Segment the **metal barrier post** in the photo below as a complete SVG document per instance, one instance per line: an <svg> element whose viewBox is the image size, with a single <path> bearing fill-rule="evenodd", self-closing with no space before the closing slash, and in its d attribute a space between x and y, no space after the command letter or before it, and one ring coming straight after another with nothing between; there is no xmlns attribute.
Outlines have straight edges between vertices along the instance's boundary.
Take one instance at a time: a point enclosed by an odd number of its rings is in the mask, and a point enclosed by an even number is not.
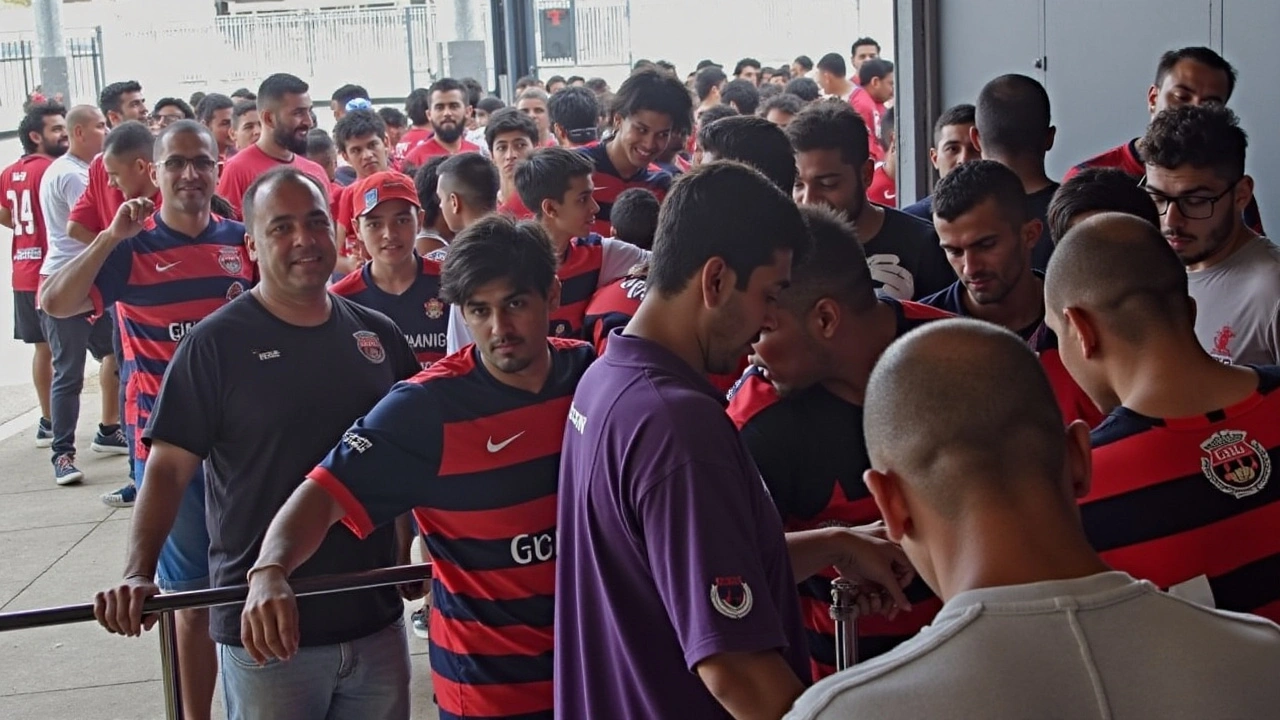
<svg viewBox="0 0 1280 720"><path fill-rule="evenodd" d="M835 662L837 671L843 670L855 664L858 656L856 623L858 612L858 606L855 599L856 586L846 578L837 578L832 581L831 587L832 605L829 612L835 626Z"/></svg>
<svg viewBox="0 0 1280 720"><path fill-rule="evenodd" d="M159 634L162 670L162 681L167 720L182 720L183 714L182 707L176 627L176 618L173 611L160 613Z"/></svg>

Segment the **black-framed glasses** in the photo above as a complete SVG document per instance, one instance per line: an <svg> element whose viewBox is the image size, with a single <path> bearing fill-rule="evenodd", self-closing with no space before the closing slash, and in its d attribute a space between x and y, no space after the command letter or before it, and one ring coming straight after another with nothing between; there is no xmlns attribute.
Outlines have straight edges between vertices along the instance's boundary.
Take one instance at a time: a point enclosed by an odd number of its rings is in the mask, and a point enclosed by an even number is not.
<svg viewBox="0 0 1280 720"><path fill-rule="evenodd" d="M174 114L160 113L158 114L152 114L149 119L153 125L160 127L166 127L178 121L185 119L185 116L181 114Z"/></svg>
<svg viewBox="0 0 1280 720"><path fill-rule="evenodd" d="M1145 175L1137 184L1146 191L1153 201L1159 215L1164 217L1168 212L1170 206L1176 203L1180 214L1187 219L1207 219L1213 216L1216 203L1231 193L1243 178L1241 177L1229 184L1227 188L1216 196L1190 195L1170 197L1151 189L1147 185L1147 179Z"/></svg>
<svg viewBox="0 0 1280 720"><path fill-rule="evenodd" d="M179 156L170 156L163 161L162 164L166 172L177 174L183 173L188 166L192 166L197 173L206 173L214 171L217 167L217 160L206 156L199 156L190 158Z"/></svg>

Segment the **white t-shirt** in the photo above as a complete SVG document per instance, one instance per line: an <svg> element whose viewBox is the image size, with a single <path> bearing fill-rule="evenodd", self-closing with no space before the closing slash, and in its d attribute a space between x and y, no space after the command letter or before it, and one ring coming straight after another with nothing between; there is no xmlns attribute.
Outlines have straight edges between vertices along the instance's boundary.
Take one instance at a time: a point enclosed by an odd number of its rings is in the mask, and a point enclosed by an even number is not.
<svg viewBox="0 0 1280 720"><path fill-rule="evenodd" d="M71 210L87 188L89 177L89 164L69 153L65 153L54 161L47 169L42 178L40 189L40 201L47 232L48 248L40 273L45 276L52 274L80 254L88 246L66 235Z"/></svg>
<svg viewBox="0 0 1280 720"><path fill-rule="evenodd" d="M946 603L931 625L895 650L818 682L798 700L786 720L915 720L925 718L956 720L1022 720L1028 718L1069 718L1073 720L1203 720L1207 719L1258 720L1280 717L1280 626L1260 617L1210 609L1159 591L1154 585L1117 571L1077 579L981 589L961 593Z"/></svg>

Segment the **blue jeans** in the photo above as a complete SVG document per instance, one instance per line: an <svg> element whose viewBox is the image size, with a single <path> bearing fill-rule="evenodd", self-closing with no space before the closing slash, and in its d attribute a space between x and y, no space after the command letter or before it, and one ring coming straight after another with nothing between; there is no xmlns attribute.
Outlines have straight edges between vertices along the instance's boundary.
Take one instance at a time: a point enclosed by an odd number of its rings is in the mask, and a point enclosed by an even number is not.
<svg viewBox="0 0 1280 720"><path fill-rule="evenodd" d="M157 569L157 585L166 592L180 592L210 588L208 555L210 543L205 514L205 482L202 463L185 490L172 528L162 548ZM141 487L145 472L145 460L135 462L135 482Z"/></svg>
<svg viewBox="0 0 1280 720"><path fill-rule="evenodd" d="M239 646L218 644L219 658L228 720L408 720L410 711L410 664L404 623L401 619L376 633L345 643L300 648L293 658L285 662L271 660L261 667Z"/></svg>

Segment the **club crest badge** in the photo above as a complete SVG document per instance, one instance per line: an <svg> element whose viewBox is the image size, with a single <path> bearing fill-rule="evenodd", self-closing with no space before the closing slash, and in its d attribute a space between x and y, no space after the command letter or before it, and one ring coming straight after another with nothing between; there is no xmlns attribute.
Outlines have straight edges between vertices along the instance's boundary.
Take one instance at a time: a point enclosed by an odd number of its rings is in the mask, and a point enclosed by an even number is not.
<svg viewBox="0 0 1280 720"><path fill-rule="evenodd" d="M386 355L385 350L381 342L380 338L376 333L368 331L359 331L353 333L358 349L371 363L378 364L384 362Z"/></svg>
<svg viewBox="0 0 1280 720"><path fill-rule="evenodd" d="M366 191L363 198L365 208L367 209L372 208L378 204L379 193L378 192L378 188L374 187Z"/></svg>
<svg viewBox="0 0 1280 720"><path fill-rule="evenodd" d="M224 247L219 250L217 259L219 266L227 273L231 275L240 275L243 269L243 261L239 249L232 247Z"/></svg>
<svg viewBox="0 0 1280 720"><path fill-rule="evenodd" d="M437 320L444 316L445 304L437 298L433 298L424 303L425 315L432 320Z"/></svg>
<svg viewBox="0 0 1280 720"><path fill-rule="evenodd" d="M753 596L749 585L740 577L721 577L715 579L710 588L710 601L715 610L726 617L733 619L740 619L744 617L751 611L753 604Z"/></svg>
<svg viewBox="0 0 1280 720"><path fill-rule="evenodd" d="M1253 495L1265 488L1269 480L1271 469L1271 460L1266 449L1255 440L1249 439L1246 431L1224 430L1213 434L1200 445L1204 454L1201 459L1202 472L1217 489L1238 499Z"/></svg>
<svg viewBox="0 0 1280 720"><path fill-rule="evenodd" d="M244 292L244 286L241 282L237 281L229 285L226 295L226 300L229 301L233 300Z"/></svg>

